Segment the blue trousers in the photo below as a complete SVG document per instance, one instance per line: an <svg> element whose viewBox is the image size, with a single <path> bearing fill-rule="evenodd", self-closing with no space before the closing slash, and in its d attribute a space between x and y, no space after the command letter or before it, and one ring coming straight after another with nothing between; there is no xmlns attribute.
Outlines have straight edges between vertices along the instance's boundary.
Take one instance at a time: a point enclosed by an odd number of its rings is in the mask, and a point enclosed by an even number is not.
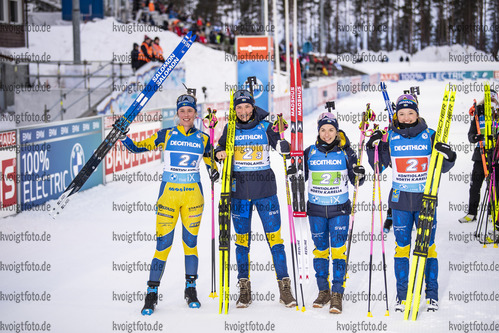
<svg viewBox="0 0 499 333"><path fill-rule="evenodd" d="M263 228L266 235L267 242L270 248L278 281L288 276L285 251L283 242L280 232L281 226L280 211L277 194L266 198L251 200L244 200L233 198L231 201L231 207L233 223L236 235L236 258L238 269L238 279L245 278L249 279L250 270L249 263L250 265L249 255L251 240L251 220L253 207L256 207L263 225Z"/></svg>
<svg viewBox="0 0 499 333"><path fill-rule="evenodd" d="M333 265L333 277L331 291L343 294L344 290L344 280L346 265L346 241L348 236L349 220L349 215L341 215L332 218L328 218L315 216L309 216L309 220L312 237L315 247L314 252L314 259L313 263L316 274L317 283L319 290L329 290L329 260L330 252Z"/></svg>
<svg viewBox="0 0 499 333"><path fill-rule="evenodd" d="M417 226L419 211L403 211L392 209L393 226L396 242L395 262L394 267L397 284L397 296L399 300L405 300L408 288L409 260L411 244L411 237L413 226ZM426 263L425 276L426 288L425 293L427 298L438 300L438 264L437 255L434 242L437 222L435 213L434 221L431 233L428 255Z"/></svg>

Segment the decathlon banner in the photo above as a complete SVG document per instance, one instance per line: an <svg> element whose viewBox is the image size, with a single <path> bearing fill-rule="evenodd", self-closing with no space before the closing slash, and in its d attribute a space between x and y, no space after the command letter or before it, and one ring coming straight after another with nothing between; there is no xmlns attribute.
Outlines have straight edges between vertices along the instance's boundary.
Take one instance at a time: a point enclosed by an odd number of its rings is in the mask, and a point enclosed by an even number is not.
<svg viewBox="0 0 499 333"><path fill-rule="evenodd" d="M236 36L237 75L237 85L236 89L247 89L245 82L249 76L256 76L258 85L254 87L254 94L256 105L272 114L272 105L273 91L275 87L273 83L273 68L274 54L272 38L268 36ZM225 86L233 86L229 84Z"/></svg>
<svg viewBox="0 0 499 333"><path fill-rule="evenodd" d="M91 117L84 120L76 120L57 122L58 124L30 126L19 130L19 162L20 210L28 210L49 200L58 198L78 173L102 141L103 129L102 117ZM102 162L83 187L83 190L103 183Z"/></svg>

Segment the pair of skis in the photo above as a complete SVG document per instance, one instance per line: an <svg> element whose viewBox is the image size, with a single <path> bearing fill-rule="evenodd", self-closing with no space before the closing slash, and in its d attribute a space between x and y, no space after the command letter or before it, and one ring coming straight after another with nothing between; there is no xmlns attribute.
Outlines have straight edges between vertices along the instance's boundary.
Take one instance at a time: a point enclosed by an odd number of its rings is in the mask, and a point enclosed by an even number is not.
<svg viewBox="0 0 499 333"><path fill-rule="evenodd" d="M411 313L411 320L416 320L419 310L422 289L432 229L436 212L437 198L443 162L443 155L437 152L434 147L437 142L447 143L448 135L451 122L455 98L455 91L450 91L446 88L444 95L437 129L434 142L424 191L423 195L422 206L419 214L417 232L410 269L409 279L404 316L406 321Z"/></svg>
<svg viewBox="0 0 499 333"><path fill-rule="evenodd" d="M234 159L235 145L235 136L237 115L233 103L235 90L231 90L230 95L230 106L227 125L226 147L225 147L226 157L223 164L222 183L222 187L219 205L219 226L220 230L219 235L220 289L221 295L219 301L219 314L228 314L230 297L229 290L230 261L231 211L232 172ZM255 75L247 78L250 94L254 96L253 86L257 83ZM215 267L213 262L212 267Z"/></svg>
<svg viewBox="0 0 499 333"><path fill-rule="evenodd" d="M309 266L308 249L309 227L307 221L305 191L304 159L303 150L303 111L302 94L301 71L299 60L300 59L296 58L296 65L290 60L290 99L291 141L291 159L289 168L291 176L286 178L286 187L288 179L291 185L292 203L292 218L290 215L290 238L296 252L296 261L298 268L299 281L302 297L302 311L305 311L305 306L302 288L303 281L309 282ZM295 294L296 292L296 277L295 279ZM298 235L295 233L298 229Z"/></svg>
<svg viewBox="0 0 499 333"><path fill-rule="evenodd" d="M224 161L223 165L222 180L222 187L219 205L219 226L220 228L219 235L220 291L219 306L219 314L228 314L230 296L229 291L230 260L231 210L232 165L233 167L235 136L236 114L233 104L233 99L234 91L232 90L230 96L230 108L228 117L227 136L225 149L227 156Z"/></svg>
<svg viewBox="0 0 499 333"><path fill-rule="evenodd" d="M65 190L58 199L55 206L49 214L54 218L59 215L66 206L73 195L79 191L97 168L100 163L111 149L119 138L127 133L130 125L146 104L174 69L194 42L197 36L189 32L180 42L173 52L167 57L165 61L157 71L149 82L127 110L113 125L113 128Z"/></svg>
<svg viewBox="0 0 499 333"><path fill-rule="evenodd" d="M491 101L490 86L487 82L484 87L484 114L485 126L484 131L485 145L481 140L479 144L487 187L485 195L482 204L482 208L479 217L475 235L485 248L486 244L493 243L496 249L498 240L495 226L499 212L499 205L497 202L497 185L495 181L496 177L496 167L494 166L497 160L499 151L496 144L497 134L497 126L496 115L497 109L492 112ZM476 107L474 107L474 114L477 125L477 134L481 134L480 129L478 112ZM489 224L487 222L490 218L492 222L492 231L488 230ZM484 207L487 207L487 215Z"/></svg>

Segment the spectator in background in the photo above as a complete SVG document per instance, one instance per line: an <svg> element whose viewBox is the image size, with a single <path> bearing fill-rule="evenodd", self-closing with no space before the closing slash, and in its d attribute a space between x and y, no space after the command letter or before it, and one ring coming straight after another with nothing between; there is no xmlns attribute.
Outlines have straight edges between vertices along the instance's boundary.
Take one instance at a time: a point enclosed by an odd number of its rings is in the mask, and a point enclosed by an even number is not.
<svg viewBox="0 0 499 333"><path fill-rule="evenodd" d="M209 36L209 40L211 44L217 44L217 34L215 30L211 30Z"/></svg>
<svg viewBox="0 0 499 333"><path fill-rule="evenodd" d="M140 66L138 58L139 56L139 45L136 43L133 44L133 49L131 52L131 62L132 70L135 72Z"/></svg>
<svg viewBox="0 0 499 333"><path fill-rule="evenodd" d="M150 0L147 4L148 10L145 11L148 12L147 18L148 16L148 23L152 25L155 25L155 22L153 18L153 14L155 10L154 0Z"/></svg>
<svg viewBox="0 0 499 333"><path fill-rule="evenodd" d="M210 35L212 30L211 23L209 22L207 22L204 28L205 37L206 36L208 36L208 39Z"/></svg>
<svg viewBox="0 0 499 333"><path fill-rule="evenodd" d="M155 61L164 62L163 51L160 45L159 44L159 37L155 37L154 41L152 44L152 48L153 60Z"/></svg>
<svg viewBox="0 0 499 333"><path fill-rule="evenodd" d="M180 20L176 19L173 23L173 32L177 34L178 36L182 36L182 30L180 26Z"/></svg>
<svg viewBox="0 0 499 333"><path fill-rule="evenodd" d="M152 42L151 38L146 35L145 35L143 43L141 45L138 57L139 65L138 69L147 63L153 60L153 58L152 45L151 47Z"/></svg>
<svg viewBox="0 0 499 333"><path fill-rule="evenodd" d="M207 43L207 40L204 32L202 31L201 31L198 36L198 42L205 44Z"/></svg>

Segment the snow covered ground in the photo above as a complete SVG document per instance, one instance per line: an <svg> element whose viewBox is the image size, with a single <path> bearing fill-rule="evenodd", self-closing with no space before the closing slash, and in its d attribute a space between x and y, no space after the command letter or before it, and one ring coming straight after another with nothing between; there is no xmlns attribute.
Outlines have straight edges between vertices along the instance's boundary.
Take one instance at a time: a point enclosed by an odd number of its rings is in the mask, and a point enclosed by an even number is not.
<svg viewBox="0 0 499 333"><path fill-rule="evenodd" d="M253 218L252 266L251 279L255 300L248 309L235 309L236 271L231 271L231 308L228 316L218 314L218 299L210 299L211 242L210 186L206 172L201 172L205 195L205 208L198 240L199 262L198 294L202 305L200 309L189 309L183 299L184 279L184 263L179 226L160 289L160 301L152 317L140 316L148 274L148 266L154 253L155 214L153 210L160 183L152 181L117 181L79 193L57 220L52 220L45 211L30 211L0 220L0 331L34 331L33 327L53 332L127 332L150 331L173 332L316 332L331 331L360 332L373 331L400 332L499 331L498 250L490 246L484 248L471 238L477 224L459 224L457 220L466 210L470 177L472 148L466 143L469 124L468 110L473 98L480 99L483 92L458 93L456 98L450 141L458 152L458 160L450 173L443 176L439 195L438 226L436 240L439 261L440 311L428 314L423 303L419 319L415 322L404 322L402 314L394 312L395 282L393 271L394 237L392 232L386 236L387 275L390 316L385 318L385 304L379 295L384 292L382 271L378 270L381 259L381 245L379 241L375 244L373 283L372 319L367 317L370 209L373 181L367 181L359 192L359 211L355 218L354 239L342 315L330 315L327 309L314 309L311 304L318 294L312 266L310 271L311 281L304 285L306 312L298 312L280 305L274 271L270 269L271 259L267 244L262 240L263 230L257 213ZM215 97L224 99L223 83L235 80L235 66L225 61L220 53L195 44L184 59L187 70L187 81L201 85L212 84ZM341 127L353 143L359 144L358 118L368 102L379 117L382 126L387 124L383 100L379 92L361 92L338 101L336 109ZM420 113L432 128L436 128L445 83L436 81L416 82L388 83L388 92L393 100L412 85L420 85ZM100 54L111 57L113 52L128 52L131 44L119 39L128 35L118 34L111 42L88 23L81 32L91 34L93 40L85 45L96 45L88 57ZM291 257L282 160L277 153L271 152L272 166L277 176L283 235L291 274ZM316 116L325 109L321 107L304 119L305 146L313 144L316 134ZM70 34L60 31L60 48L50 47L56 58L70 59ZM390 187L391 170L387 170L382 181L382 199L385 205ZM423 67L429 71L442 70L441 62L425 62ZM160 165L139 170L150 175L161 173ZM166 53L178 41L176 36L164 48ZM140 42L143 33L129 35ZM379 235L379 221L375 220L375 234ZM389 72L410 70L399 66ZM455 84L472 84L479 81L462 81ZM218 183L215 189L217 203L220 187ZM364 165L372 176L372 171L365 160ZM444 64L456 70L455 64ZM100 24L112 24L105 19ZM313 245L309 249L311 262ZM232 264L235 257L232 245ZM34 266L45 271L34 271ZM40 40L40 49L46 41ZM44 238L50 241L32 241Z"/></svg>

